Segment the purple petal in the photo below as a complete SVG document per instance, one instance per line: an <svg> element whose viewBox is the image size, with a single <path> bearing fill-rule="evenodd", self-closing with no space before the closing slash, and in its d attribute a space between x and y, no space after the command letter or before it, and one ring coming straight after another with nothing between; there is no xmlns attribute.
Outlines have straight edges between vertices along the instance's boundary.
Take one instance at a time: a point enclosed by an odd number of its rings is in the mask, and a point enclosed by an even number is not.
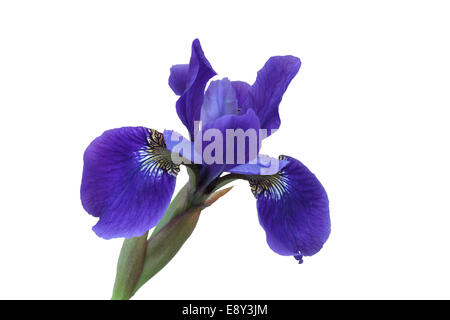
<svg viewBox="0 0 450 320"><path fill-rule="evenodd" d="M185 161L201 165L200 170L200 178L199 185L204 186L208 185L212 180L219 176L223 172L225 168L225 164L222 165L218 164L206 165L203 161L202 150L202 146L200 143L200 149L196 150L195 146L193 141L188 140L178 133L174 131L170 130L165 130L163 134L166 142L167 149L172 152L172 158L176 155L182 158L171 159L177 164L181 159L181 163L185 163Z"/></svg>
<svg viewBox="0 0 450 320"><path fill-rule="evenodd" d="M190 133L190 138L193 139L194 131L194 122L200 120L200 114L204 96L205 87L210 78L216 75L209 62L206 58L202 50L199 40L197 39L192 42L192 53L185 82L185 90L176 103L177 114ZM177 92L180 92L181 86L175 85ZM181 70L177 70L180 74L181 74ZM173 78L173 84L175 81Z"/></svg>
<svg viewBox="0 0 450 320"><path fill-rule="evenodd" d="M238 100L238 104L241 108L242 107L247 99L249 90L251 86L247 83L242 81L232 81L232 85L236 93L236 95Z"/></svg>
<svg viewBox="0 0 450 320"><path fill-rule="evenodd" d="M255 159L260 149L259 136L259 132L260 126L258 117L252 109L249 109L245 114L239 115L225 115L207 124L202 128L203 140L203 160L208 161L205 157L205 149L210 143L214 143L215 140L210 142L206 141L205 142L208 131L212 129L221 135L223 141L221 150L222 152L221 163L226 165L223 169L228 170L238 165L243 164ZM232 132L248 134L254 137L253 139L247 138L240 140L236 138L232 139L227 137L227 132ZM233 140L233 145L229 142Z"/></svg>
<svg viewBox="0 0 450 320"><path fill-rule="evenodd" d="M294 158L282 156L280 159L289 161L287 165L277 174L269 176L254 176L249 179L252 191L257 199L257 207L260 223L266 232L267 241L272 250L281 255L291 255L301 262L303 256L312 256L320 250L330 234L329 204L326 192L316 177L300 162Z"/></svg>
<svg viewBox="0 0 450 320"><path fill-rule="evenodd" d="M208 123L197 135L196 138L201 140L194 142L187 139L175 132L170 130L164 130L164 137L167 147L172 152L172 156L178 155L191 162L202 165L201 175L201 179L204 183L208 183L225 171L235 172L231 170L237 166L236 172L250 174L258 174L270 169L266 162L262 161L247 165L243 164L256 159L260 146L258 140L259 120L253 110L249 109L247 113L243 115L226 115ZM239 139L235 138L233 148L230 145L227 149L227 129L241 129L244 134L254 130L255 136L253 143L257 143L251 151L250 143L251 139L242 140L246 145L241 145ZM212 141L206 140L205 136L210 129L214 130L222 139L222 143L217 143L217 149L214 155L217 156L217 159L209 159L207 150L215 141L215 136ZM243 157L238 158L238 148L242 148ZM180 163L178 159L171 159L176 163ZM226 161L231 158L231 162Z"/></svg>
<svg viewBox="0 0 450 320"><path fill-rule="evenodd" d="M259 138L259 122L258 118L252 109L249 109L245 115L225 115L215 120L210 122L198 132L195 141L188 140L178 133L171 130L165 130L163 134L166 143L167 149L173 153L172 156L179 155L193 163L215 166L220 164L223 170L229 170L234 167L256 159L260 147ZM209 132L213 132L220 136L221 142L216 144L217 147L215 155L219 155L216 162L212 162L207 157L208 153L205 148L211 147L217 137L215 136L210 140L206 139ZM253 131L255 139L246 138L241 140L237 138L233 138L234 142L233 145L227 143L227 130L242 132L240 133L250 135ZM250 143L256 143L251 151ZM242 149L241 156L238 159L238 152ZM251 154L254 149L256 151L254 155ZM255 164L259 169L261 164ZM256 172L256 167L252 172ZM267 165L261 165L267 168ZM229 163L226 162L229 158Z"/></svg>
<svg viewBox="0 0 450 320"><path fill-rule="evenodd" d="M176 176L180 168L169 161L162 134L154 130L141 127L125 127L107 131L93 141L86 150L84 156L84 164L81 188L81 199L83 206L88 213L100 219L93 229L98 236L107 239L121 237L127 238L140 236L157 224L168 206L174 191Z"/></svg>
<svg viewBox="0 0 450 320"><path fill-rule="evenodd" d="M172 66L170 70L169 85L176 95L182 95L184 92L186 88L187 77L189 68L189 64L179 64L181 65L176 65Z"/></svg>
<svg viewBox="0 0 450 320"><path fill-rule="evenodd" d="M277 173L283 169L288 163L288 161L270 157L266 155L259 154L257 160L252 163L242 164L228 170L228 172L233 173L248 175L272 175Z"/></svg>
<svg viewBox="0 0 450 320"><path fill-rule="evenodd" d="M238 107L238 102L236 96L236 94L231 82L226 78L222 79L211 82L206 92L201 110L201 114L200 119L202 121L202 125L205 125L210 122L224 115L231 114L235 114L237 115L240 111Z"/></svg>
<svg viewBox="0 0 450 320"><path fill-rule="evenodd" d="M280 125L280 119L278 110L282 97L290 82L298 72L301 62L299 58L292 56L276 56L270 58L266 63L262 69L258 72L256 81L249 90L247 99L243 106L254 109L260 120L261 128L268 129L278 129Z"/></svg>
<svg viewBox="0 0 450 320"><path fill-rule="evenodd" d="M172 130L164 130L163 134L167 149L172 152L172 157L177 155L185 159L176 159L172 158L173 162L177 163L177 160L187 160L191 163L202 164L202 158L201 153L197 152L194 146L194 142L184 137L180 134Z"/></svg>

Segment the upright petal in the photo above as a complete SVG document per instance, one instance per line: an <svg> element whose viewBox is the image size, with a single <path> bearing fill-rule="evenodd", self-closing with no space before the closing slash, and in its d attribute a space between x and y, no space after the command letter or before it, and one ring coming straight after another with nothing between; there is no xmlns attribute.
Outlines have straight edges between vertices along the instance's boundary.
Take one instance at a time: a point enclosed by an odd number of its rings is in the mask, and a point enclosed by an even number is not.
<svg viewBox="0 0 450 320"><path fill-rule="evenodd" d="M180 134L171 130L165 130L163 134L166 143L167 149L172 152L172 157L178 156L173 161L177 163L181 160L187 160L192 163L212 166L219 165L225 170L231 170L231 168L244 164L256 159L260 147L259 138L259 122L258 118L252 109L249 109L245 115L225 115L207 123L197 134L193 142L185 138ZM216 150L217 162L213 162L206 158L208 154L205 150L209 145L216 143ZM264 165L259 164L255 161L256 168L248 168L253 172L259 172L259 169L263 167L267 168L269 164ZM217 143L215 138L219 138L221 142ZM215 133L211 139L209 133ZM227 136L228 129L230 131Z"/></svg>
<svg viewBox="0 0 450 320"><path fill-rule="evenodd" d="M194 122L200 120L200 113L203 100L205 87L210 78L211 78L216 74L204 54L198 39L195 39L192 45L192 53L187 73L185 73L185 68L181 67L172 68L171 76L172 80L169 79L172 89L178 94L181 90L182 86L176 83L185 77L185 84L184 91L176 103L177 112L179 117L188 130L190 134L191 139L193 139L194 129Z"/></svg>
<svg viewBox="0 0 450 320"><path fill-rule="evenodd" d="M303 256L312 256L320 250L330 234L329 204L326 192L316 177L299 161L290 157L280 156L280 160L287 160L288 164L277 174L266 176L249 176L249 180L252 191L257 200L257 207L260 223L266 232L267 241L271 249L281 255L293 255L301 264Z"/></svg>
<svg viewBox="0 0 450 320"><path fill-rule="evenodd" d="M266 63L262 69L258 72L256 81L249 90L247 99L244 105L247 108L253 108L260 119L261 128L268 129L278 129L280 125L280 119L278 109L283 95L291 81L297 73L300 67L301 63L299 58L292 56L276 56L270 58Z"/></svg>
<svg viewBox="0 0 450 320"><path fill-rule="evenodd" d="M201 114L200 119L203 126L210 122L224 115L230 114L234 114L238 115L240 111L238 107L238 101L236 97L236 94L231 82L226 78L220 80L212 81L206 91L204 98L203 104L201 110Z"/></svg>
<svg viewBox="0 0 450 320"><path fill-rule="evenodd" d="M182 95L184 92L186 88L187 82L187 77L189 69L189 65L187 64L181 64L179 65L175 65L171 67L170 72L169 80L168 82L171 89L173 90L176 95Z"/></svg>
<svg viewBox="0 0 450 320"><path fill-rule="evenodd" d="M216 119L208 123L202 128L203 140L202 148L203 152L203 159L205 162L205 149L211 142L205 141L209 130L215 130L222 138L222 157L221 157L224 170L228 170L238 165L248 163L256 158L261 146L259 142L259 133L260 125L258 117L252 109L249 109L245 114L237 115L225 115Z"/></svg>
<svg viewBox="0 0 450 320"><path fill-rule="evenodd" d="M247 99L249 90L251 86L247 83L242 81L232 81L232 85L235 91L238 101L238 103L239 107L243 107L243 106Z"/></svg>
<svg viewBox="0 0 450 320"><path fill-rule="evenodd" d="M168 206L175 187L176 176L179 171L179 167L171 162L170 153L166 148L162 134L154 130L141 127L126 127L107 131L93 141L86 150L84 156L84 164L81 188L81 198L83 206L88 213L100 219L93 229L98 236L107 239L121 237L127 238L140 236L157 224Z"/></svg>
<svg viewBox="0 0 450 320"><path fill-rule="evenodd" d="M259 137L259 120L253 110L249 109L247 113L243 115L226 115L210 122L205 126L196 134L195 141L190 141L178 133L170 130L164 130L164 137L167 147L172 153L172 158L175 163L182 163L186 160L189 162L201 165L201 175L202 185L206 185L225 171L249 174L258 174L262 172L267 172L271 167L266 158L256 160L260 148ZM217 148L211 158L207 148L210 148L213 143ZM217 134L210 140L206 138L209 132ZM236 135L227 137L227 129L237 134ZM243 164L253 160L254 164ZM220 143L216 139L222 140ZM251 137L253 132L254 138ZM236 167L236 171L232 170ZM233 143L230 142L232 138Z"/></svg>

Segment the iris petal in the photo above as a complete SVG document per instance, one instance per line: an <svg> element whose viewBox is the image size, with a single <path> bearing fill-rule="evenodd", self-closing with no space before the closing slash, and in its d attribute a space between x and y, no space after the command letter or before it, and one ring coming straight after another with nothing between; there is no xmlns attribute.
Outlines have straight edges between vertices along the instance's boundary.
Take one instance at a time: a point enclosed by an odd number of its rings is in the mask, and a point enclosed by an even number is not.
<svg viewBox="0 0 450 320"><path fill-rule="evenodd" d="M214 166L219 166L224 170L228 171L235 167L256 159L260 147L259 138L259 122L258 118L252 109L249 109L246 114L240 115L225 115L207 123L201 130L202 137L197 136L196 139L200 139L198 143L187 139L178 133L171 130L165 130L163 134L168 150L188 160L193 163ZM217 162L208 162L205 151L208 146L215 142L215 136L210 140L206 140L206 133L215 131L222 141L217 147L222 155L217 157ZM232 130L229 132L235 132L238 137L230 137L229 139L233 138L233 145L227 141L227 130ZM248 138L252 135L252 139Z"/></svg>
<svg viewBox="0 0 450 320"><path fill-rule="evenodd" d="M180 164L188 163L203 164L202 158L202 154L195 149L194 142L186 138L180 134L172 130L164 130L163 134L167 149L172 153L172 161L176 163L180 162ZM177 158L173 157L177 156Z"/></svg>
<svg viewBox="0 0 450 320"><path fill-rule="evenodd" d="M172 69L172 82L169 77L169 83L172 83L171 87L179 93L182 87L181 85L175 85L175 79L179 80L185 76L185 84L184 91L176 103L177 114L190 133L190 138L193 139L194 135L194 122L200 120L200 114L204 96L205 87L210 78L216 75L209 62L206 58L201 47L199 40L197 39L192 42L192 53L187 73L184 75L180 67ZM179 72L179 76L175 76L175 71Z"/></svg>
<svg viewBox="0 0 450 320"><path fill-rule="evenodd" d="M288 164L288 160L281 160L274 158L270 157L266 155L259 154L256 160L251 163L242 164L228 170L228 172L246 175L270 175L278 173L281 170Z"/></svg>
<svg viewBox="0 0 450 320"><path fill-rule="evenodd" d="M225 165L223 170L228 170L238 165L246 163L256 158L260 148L259 137L259 132L260 126L258 117L252 109L249 109L245 114L239 115L225 115L207 124L202 128L204 135L211 129L216 130L223 138L222 150L223 152L222 161ZM208 146L209 142L203 141L203 151ZM236 137L227 136L227 133L232 133L236 133ZM230 144L232 140L234 144Z"/></svg>
<svg viewBox="0 0 450 320"><path fill-rule="evenodd" d="M329 202L324 188L315 176L299 161L291 157L280 156L280 160L287 160L288 164L277 174L268 176L250 176L249 180L252 191L256 198L259 221L266 233L266 239L271 249L281 255L293 255L301 264L303 256L311 256L318 252L328 238L330 231Z"/></svg>
<svg viewBox="0 0 450 320"><path fill-rule="evenodd" d="M182 95L184 92L186 88L187 83L187 77L189 69L189 65L187 64L179 64L181 65L176 65L172 66L170 70L169 85L176 95Z"/></svg>
<svg viewBox="0 0 450 320"><path fill-rule="evenodd" d="M203 104L201 110L201 115L200 120L202 121L202 125L205 125L210 122L224 115L231 114L238 114L240 111L238 107L238 101L236 97L236 94L231 82L226 78L220 80L212 81L209 86L205 94Z"/></svg>
<svg viewBox="0 0 450 320"><path fill-rule="evenodd" d="M93 228L97 235L106 239L121 237L127 238L140 236L157 224L168 206L175 187L176 176L179 171L179 167L170 161L170 153L166 150L163 135L155 130L140 127L126 127L107 131L93 141L86 150L84 156L84 164L81 188L81 200L86 211L92 215L101 218Z"/></svg>
<svg viewBox="0 0 450 320"><path fill-rule="evenodd" d="M209 123L203 127L201 133L203 138L196 137L200 143L190 141L174 131L168 130L164 130L164 136L168 149L173 153L172 156L178 155L191 162L202 165L201 172L201 179L206 185L225 171L230 171L237 166L237 172L250 174L258 174L266 169L256 162L254 165L245 166L244 164L256 159L260 147L259 138L259 122L258 118L252 109L249 109L246 114L240 115L225 115ZM205 141L205 135L211 128L222 140L219 144L214 136L210 141ZM233 137L234 142L233 145L227 143L227 129L242 134L237 137ZM210 159L207 150L214 142L218 148L214 153L213 159ZM181 158L178 156L174 163L180 163ZM255 138L246 138L245 133Z"/></svg>
<svg viewBox="0 0 450 320"><path fill-rule="evenodd" d="M242 108L244 104L247 99L249 90L251 86L247 83L242 81L232 81L232 85L235 91L238 101L238 105ZM241 112L244 113L246 112Z"/></svg>
<svg viewBox="0 0 450 320"><path fill-rule="evenodd" d="M248 97L243 107L254 109L260 120L261 128L268 129L278 129L280 126L280 119L278 109L283 96L289 84L299 70L301 63L299 58L292 56L276 56L270 58L266 63L262 69L258 72L256 81L251 87L248 92Z"/></svg>

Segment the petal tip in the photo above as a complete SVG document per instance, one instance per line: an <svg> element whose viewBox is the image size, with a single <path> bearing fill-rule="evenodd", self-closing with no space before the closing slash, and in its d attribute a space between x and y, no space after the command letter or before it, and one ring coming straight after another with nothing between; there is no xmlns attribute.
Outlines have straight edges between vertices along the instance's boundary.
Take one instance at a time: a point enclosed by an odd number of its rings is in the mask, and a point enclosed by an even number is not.
<svg viewBox="0 0 450 320"><path fill-rule="evenodd" d="M303 255L299 254L297 255L294 256L294 257L298 262L298 264L303 264Z"/></svg>
<svg viewBox="0 0 450 320"><path fill-rule="evenodd" d="M291 157L285 156L280 156L280 160L285 160L289 162L278 174L266 177L262 179L257 177L254 181L250 181L250 185L257 199L257 208L261 226L265 229L268 243L272 250L282 255L293 255L301 264L303 256L311 256L319 252L328 238L331 230L328 199L324 188L315 175L299 161Z"/></svg>

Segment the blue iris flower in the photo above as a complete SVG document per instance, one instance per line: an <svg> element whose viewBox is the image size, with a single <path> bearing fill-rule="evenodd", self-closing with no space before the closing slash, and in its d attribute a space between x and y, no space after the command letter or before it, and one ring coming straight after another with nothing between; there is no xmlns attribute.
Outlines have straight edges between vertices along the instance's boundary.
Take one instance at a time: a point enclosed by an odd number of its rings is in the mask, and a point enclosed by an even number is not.
<svg viewBox="0 0 450 320"><path fill-rule="evenodd" d="M295 56L275 56L270 58L259 72L253 86L241 81L231 81L226 78L208 83L216 74L206 58L198 40L194 40L189 64L174 65L170 70L169 85L179 98L176 104L177 114L188 130L189 138L184 138L172 131L166 129L163 133L143 127L125 127L106 131L89 145L84 154L84 165L81 189L81 199L86 212L100 219L93 229L98 236L107 239L121 237L127 238L138 237L144 234L161 220L171 201L180 164L174 161L173 154L178 153L185 160L184 164L196 169L198 176L196 187L199 193L207 194L234 179L247 180L256 199L260 225L264 228L270 248L280 255L294 256L301 264L302 257L314 255L322 248L330 233L329 203L325 190L314 174L297 159L280 155L277 170L273 172L266 171L267 163L263 159L274 160L259 153L260 141L280 127L279 105L289 84L299 70L301 63ZM251 154L246 147L242 161L207 163L202 159L196 162L194 154L203 152L209 144L202 141L199 147L194 145L199 121L203 132L212 129L226 137L226 130L254 130L258 134L256 153ZM224 146L223 158L237 159L236 149ZM259 137L261 129L265 129L268 133ZM184 151L174 150L185 145Z"/></svg>

